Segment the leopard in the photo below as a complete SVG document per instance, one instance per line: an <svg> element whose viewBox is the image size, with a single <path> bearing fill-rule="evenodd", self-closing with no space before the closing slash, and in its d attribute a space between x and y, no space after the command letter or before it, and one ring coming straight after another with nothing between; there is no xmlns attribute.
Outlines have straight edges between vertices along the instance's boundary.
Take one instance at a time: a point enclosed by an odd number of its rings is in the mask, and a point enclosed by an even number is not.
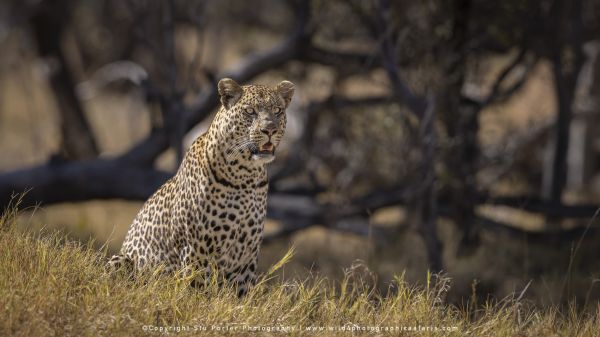
<svg viewBox="0 0 600 337"><path fill-rule="evenodd" d="M239 296L243 296L256 281L258 256L262 241L267 209L268 176L267 167L275 158L275 152L281 141L286 127L286 111L291 102L296 87L289 81L282 81L274 87L259 84L241 85L230 78L222 78L217 85L217 92L220 105L207 131L197 138L187 150L176 173L148 198L131 223L119 253L110 258L107 265L112 271L126 266L136 272L161 268L163 273L174 273L180 270L194 270L205 276L216 272L226 282L233 284Z"/></svg>

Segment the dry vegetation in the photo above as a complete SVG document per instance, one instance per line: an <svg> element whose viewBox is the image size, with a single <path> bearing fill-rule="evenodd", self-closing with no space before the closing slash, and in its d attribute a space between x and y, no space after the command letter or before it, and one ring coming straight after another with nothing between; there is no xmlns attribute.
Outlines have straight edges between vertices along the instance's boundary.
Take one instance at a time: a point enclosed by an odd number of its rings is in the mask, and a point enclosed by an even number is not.
<svg viewBox="0 0 600 337"><path fill-rule="evenodd" d="M191 288L183 277L146 275L133 279L124 274L108 275L104 269L105 254L92 246L71 241L57 232L41 234L19 230L16 224L17 211L6 211L0 221L0 336L110 336L161 335L165 332L144 330L171 327L182 327L189 330L169 332L178 335L292 335L297 336L365 335L522 336L594 336L600 328L600 305L591 306L584 312L578 312L574 304L563 310L553 307L538 309L522 300L522 293L517 293L502 300L478 304L476 297L460 306L447 304L445 298L451 281L443 277L428 276L426 285L420 287L410 286L401 275L396 277L386 292L376 290L367 271L360 267L348 269L344 279L336 283L316 275L302 280L286 279L281 271L292 257L291 250L264 274L258 286L242 299L237 298L233 289L219 288L214 281L204 289ZM439 332L385 331L386 327L408 329L419 327L438 327ZM383 330L356 331L348 333L347 329L374 329L378 327ZM295 328L287 332L266 329L287 328ZM238 330L223 331L225 327Z"/></svg>

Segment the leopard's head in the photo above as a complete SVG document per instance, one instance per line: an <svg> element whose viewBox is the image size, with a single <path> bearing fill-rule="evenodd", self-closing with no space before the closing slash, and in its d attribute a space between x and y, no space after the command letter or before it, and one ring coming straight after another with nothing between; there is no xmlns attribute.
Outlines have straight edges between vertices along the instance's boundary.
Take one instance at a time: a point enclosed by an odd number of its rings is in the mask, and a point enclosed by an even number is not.
<svg viewBox="0 0 600 337"><path fill-rule="evenodd" d="M246 162L253 165L263 165L274 160L276 150L284 134L286 123L286 110L290 103L294 92L294 84L288 81L283 81L273 88L262 85L249 85L241 86L232 79L224 78L218 82L218 90L222 107L217 116L221 127L221 131L225 136L226 148L225 155L229 161L237 160Z"/></svg>

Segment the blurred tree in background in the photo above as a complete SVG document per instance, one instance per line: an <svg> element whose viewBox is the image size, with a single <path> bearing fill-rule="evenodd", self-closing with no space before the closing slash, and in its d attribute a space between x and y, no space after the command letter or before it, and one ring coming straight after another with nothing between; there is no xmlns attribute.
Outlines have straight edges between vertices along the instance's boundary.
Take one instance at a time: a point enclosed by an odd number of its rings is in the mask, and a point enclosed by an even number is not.
<svg viewBox="0 0 600 337"><path fill-rule="evenodd" d="M299 94L289 111L290 123L284 148L271 168L269 217L282 221L283 227L265 237L266 242L316 225L388 241L397 234L395 229L369 226L371 215L379 209L399 205L406 213L403 221L421 234L432 271L445 269L438 229L441 220L448 220L461 231L458 254L469 254L477 246L482 230L546 242L576 239L597 228L587 221L598 210L600 191L593 185L600 173L598 128L600 121L600 1L588 0L513 0L497 2L478 0L372 1L274 1L44 0L40 1L3 1L0 5L0 68L9 75L21 58L38 67L56 110L57 145L46 146L45 159L27 163L7 154L3 159L19 165L5 165L0 178L0 204L7 206L15 192L28 191L21 206L103 199L144 200L173 174L190 140L205 128L218 104L216 82L226 76L241 82L275 83L274 79L288 79L297 83ZM139 111L130 118L135 137L115 134L122 119L107 111L91 111L89 101L107 94L129 97ZM511 209L544 216L544 229L532 232L498 211ZM539 85L540 77L552 90L533 103L524 92ZM520 115L530 125L500 125L499 117ZM1 114L11 114L8 91L4 90ZM98 130L101 123L109 125L110 136L100 139ZM113 137L126 140L109 149L105 146ZM1 142L20 142L4 136Z"/></svg>

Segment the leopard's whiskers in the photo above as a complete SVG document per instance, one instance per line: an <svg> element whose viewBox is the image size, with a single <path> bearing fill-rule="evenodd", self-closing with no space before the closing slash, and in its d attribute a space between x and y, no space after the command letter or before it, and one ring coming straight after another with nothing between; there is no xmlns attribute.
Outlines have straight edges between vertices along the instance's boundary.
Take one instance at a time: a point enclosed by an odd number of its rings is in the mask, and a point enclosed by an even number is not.
<svg viewBox="0 0 600 337"><path fill-rule="evenodd" d="M238 157L242 155L242 151L240 151L252 144L254 142L250 139L246 139L241 137L235 140L233 144L233 145L227 149L226 154L226 158L228 161L232 161L238 158Z"/></svg>

